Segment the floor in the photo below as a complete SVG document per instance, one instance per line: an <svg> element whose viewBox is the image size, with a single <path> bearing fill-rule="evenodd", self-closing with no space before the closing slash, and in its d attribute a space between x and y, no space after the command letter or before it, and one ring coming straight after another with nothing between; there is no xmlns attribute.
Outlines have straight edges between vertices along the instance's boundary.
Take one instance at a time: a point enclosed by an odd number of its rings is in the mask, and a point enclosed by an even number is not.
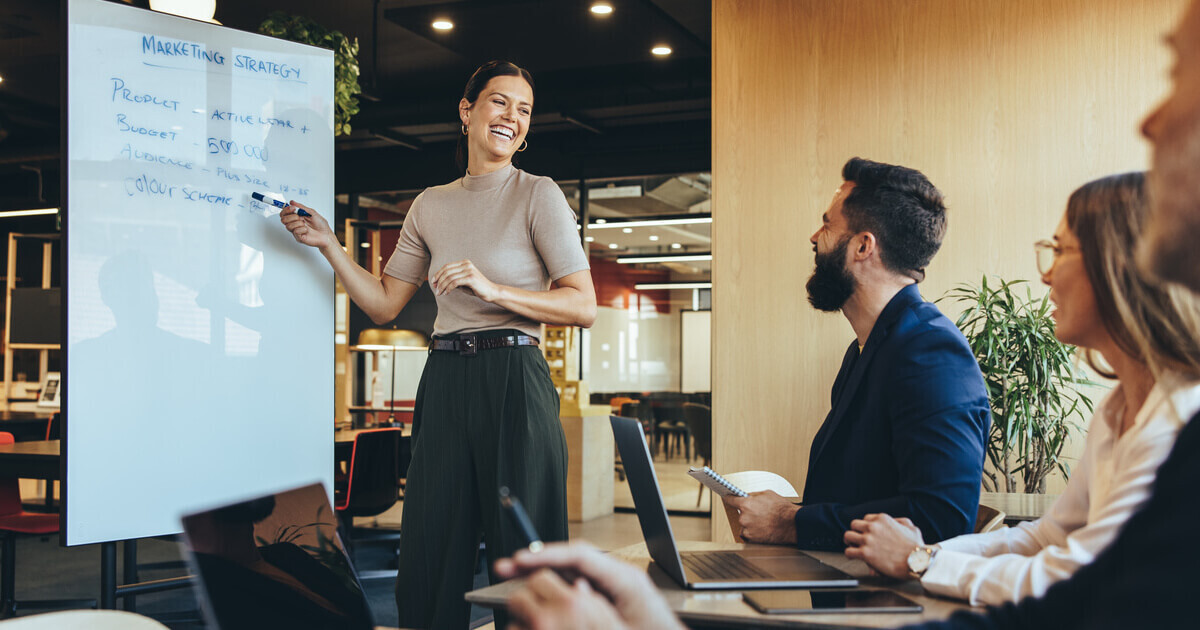
<svg viewBox="0 0 1200 630"><path fill-rule="evenodd" d="M99 546L61 547L57 536L39 537L18 538L16 555L17 597L24 600L58 598L93 598L99 594ZM655 463L663 493L667 499L673 530L679 540L710 540L709 493L704 493L700 512L696 512L697 482L685 475L689 465L678 456L667 462L660 454ZM641 542L642 538L636 515L622 506L632 507L627 485L619 482L615 492L618 512L586 522L569 524L571 540L586 540L606 551ZM156 618L172 628L193 629L205 627L199 616L197 599L191 587L137 597L136 612ZM146 539L138 543L140 579L144 581L184 575L181 544L171 539ZM364 587L379 625L395 627L397 618L393 592L394 580L389 577L364 581ZM394 571L393 555L387 546L359 545L355 557L356 568L361 572L377 570ZM357 519L358 527L396 528L400 525L401 504L374 519ZM490 611L473 608L472 627L490 628ZM476 576L476 588L487 584L486 572ZM40 612L19 610L18 615Z"/></svg>

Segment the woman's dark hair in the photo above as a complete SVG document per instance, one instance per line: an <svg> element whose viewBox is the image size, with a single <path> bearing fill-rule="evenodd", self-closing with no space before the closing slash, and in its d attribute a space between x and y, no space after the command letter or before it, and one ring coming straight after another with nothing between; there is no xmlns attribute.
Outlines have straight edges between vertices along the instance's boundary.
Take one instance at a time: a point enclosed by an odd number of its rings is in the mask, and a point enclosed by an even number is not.
<svg viewBox="0 0 1200 630"><path fill-rule="evenodd" d="M471 76L466 84L462 98L466 100L473 105L488 82L498 76L515 76L523 78L529 85L532 91L534 87L534 82L530 73L525 69L511 62L498 60L492 60L480 66ZM468 164L468 148L465 134L459 136L457 144L456 159L459 169L465 172Z"/></svg>
<svg viewBox="0 0 1200 630"><path fill-rule="evenodd" d="M1200 304L1195 295L1180 287L1149 280L1134 262L1134 253L1148 221L1150 212L1144 172L1132 172L1102 178L1083 185L1070 195L1066 212L1067 226L1079 241L1083 265L1092 289L1101 321L1114 342L1122 352L1148 365L1157 378L1167 369L1194 376L1200 374ZM1090 352L1084 355L1092 369L1110 378L1116 375L1098 364Z"/></svg>
<svg viewBox="0 0 1200 630"><path fill-rule="evenodd" d="M920 171L900 166L875 162L856 157L844 164L842 175L844 180L855 184L842 207L850 230L854 232L872 232L879 243L881 259L886 268L920 282L925 276L924 270L940 247L946 231L946 220L943 196Z"/></svg>

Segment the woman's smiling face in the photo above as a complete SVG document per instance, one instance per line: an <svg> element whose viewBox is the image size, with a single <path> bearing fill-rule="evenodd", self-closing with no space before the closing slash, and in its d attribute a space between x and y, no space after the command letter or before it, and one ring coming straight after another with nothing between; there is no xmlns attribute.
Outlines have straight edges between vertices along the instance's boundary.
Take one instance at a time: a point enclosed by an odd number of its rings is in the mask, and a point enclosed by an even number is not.
<svg viewBox="0 0 1200 630"><path fill-rule="evenodd" d="M470 157L491 162L511 160L512 156L524 142L528 131L533 103L533 89L521 76L496 76L489 80L473 104L463 99L460 103L460 117L467 130Z"/></svg>

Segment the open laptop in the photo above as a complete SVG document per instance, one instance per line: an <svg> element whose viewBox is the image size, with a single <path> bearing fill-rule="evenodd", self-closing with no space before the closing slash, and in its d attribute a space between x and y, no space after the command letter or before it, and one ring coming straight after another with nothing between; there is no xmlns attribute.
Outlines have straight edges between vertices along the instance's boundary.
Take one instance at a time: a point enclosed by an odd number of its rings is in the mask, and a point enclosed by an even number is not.
<svg viewBox="0 0 1200 630"><path fill-rule="evenodd" d="M189 562L201 585L201 600L209 626L223 630L260 630L264 628L371 630L374 626L370 608L359 579L337 533L337 520L324 487L319 483L183 516L182 523L189 550Z"/></svg>
<svg viewBox="0 0 1200 630"><path fill-rule="evenodd" d="M782 546L758 547L744 550L680 552L676 544L641 425L636 419L610 416L611 424L633 497L637 514L650 556L657 565L686 589L801 588L853 587L859 584L855 578L796 549Z"/></svg>

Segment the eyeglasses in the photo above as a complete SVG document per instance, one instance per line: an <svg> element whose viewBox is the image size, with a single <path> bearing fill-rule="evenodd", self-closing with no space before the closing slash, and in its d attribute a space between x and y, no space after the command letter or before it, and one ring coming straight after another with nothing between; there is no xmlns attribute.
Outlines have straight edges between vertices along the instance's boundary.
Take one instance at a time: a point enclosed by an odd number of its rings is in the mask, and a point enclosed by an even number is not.
<svg viewBox="0 0 1200 630"><path fill-rule="evenodd" d="M1076 246L1062 246L1048 239L1044 239L1034 243L1037 268L1040 274L1044 276L1050 274L1054 267L1057 260L1066 252L1080 249Z"/></svg>

